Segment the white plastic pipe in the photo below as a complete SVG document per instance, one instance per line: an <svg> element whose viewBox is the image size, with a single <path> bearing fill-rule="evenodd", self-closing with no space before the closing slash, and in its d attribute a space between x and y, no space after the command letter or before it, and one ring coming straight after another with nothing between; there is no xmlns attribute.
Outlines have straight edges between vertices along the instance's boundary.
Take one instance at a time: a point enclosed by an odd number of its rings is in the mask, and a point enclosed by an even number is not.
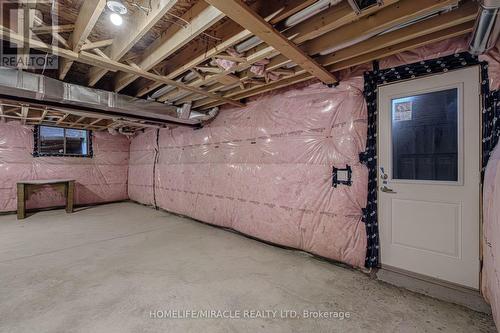
<svg viewBox="0 0 500 333"><path fill-rule="evenodd" d="M484 53L495 45L500 35L500 0L484 0L481 4L479 13L475 23L475 25L469 45L471 54L479 55Z"/></svg>

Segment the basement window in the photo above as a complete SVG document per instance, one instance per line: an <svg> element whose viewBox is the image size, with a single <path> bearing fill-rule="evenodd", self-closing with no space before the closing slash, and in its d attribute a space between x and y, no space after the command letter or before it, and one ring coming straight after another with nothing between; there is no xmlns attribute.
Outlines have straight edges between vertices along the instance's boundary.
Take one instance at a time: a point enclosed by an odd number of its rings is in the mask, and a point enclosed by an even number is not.
<svg viewBox="0 0 500 333"><path fill-rule="evenodd" d="M35 127L35 134L34 157L45 156L58 156L81 157L92 157L92 138L91 131L87 130L48 126L44 126L40 125Z"/></svg>

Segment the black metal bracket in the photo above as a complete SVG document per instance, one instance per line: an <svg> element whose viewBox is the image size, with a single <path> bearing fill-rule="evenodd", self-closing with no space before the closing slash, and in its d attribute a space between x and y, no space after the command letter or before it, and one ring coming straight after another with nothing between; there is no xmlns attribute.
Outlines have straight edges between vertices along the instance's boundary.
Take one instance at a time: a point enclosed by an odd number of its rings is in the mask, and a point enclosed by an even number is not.
<svg viewBox="0 0 500 333"><path fill-rule="evenodd" d="M332 172L332 187L336 188L339 184L350 186L352 185L352 170L351 166L347 165L346 166L345 168L339 168L333 167ZM343 177L339 177L339 173L343 173Z"/></svg>

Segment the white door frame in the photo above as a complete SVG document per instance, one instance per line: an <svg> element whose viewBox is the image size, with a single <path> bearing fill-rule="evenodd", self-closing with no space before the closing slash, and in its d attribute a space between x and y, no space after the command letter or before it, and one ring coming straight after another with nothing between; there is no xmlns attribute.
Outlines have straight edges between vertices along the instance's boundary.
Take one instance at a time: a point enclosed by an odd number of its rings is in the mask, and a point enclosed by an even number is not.
<svg viewBox="0 0 500 333"><path fill-rule="evenodd" d="M383 226L383 222L380 216L382 211L381 199L381 195L388 195L379 191L382 185L380 174L381 159L382 145L385 145L385 152L388 161L392 161L392 149L389 149L387 140L382 143L381 134L381 98L380 89L389 85L399 84L411 81L427 78L438 75L444 75L460 71L465 71L470 74L475 71L478 73L477 84L479 94L477 98L479 115L478 120L479 124L478 153L477 159L478 161L477 170L480 176L481 169L482 157L481 133L482 129L482 117L480 103L480 76L479 65L462 68L448 72L445 74L439 73L427 76L418 77L410 80L402 80L378 86L377 108L378 112L377 117L377 131L378 135L377 144L377 154L379 157L377 160L377 167L378 215L380 239L380 267L386 267L393 268L383 262ZM443 85L438 88L434 87L426 89L417 89L414 94L420 94L433 91L438 91L453 88L457 88L459 98L462 98L462 103L459 103L459 109L458 126L461 131L465 131L464 120L464 109L465 102L463 101L464 91L463 84L458 83L454 84ZM465 161L464 148L464 134L459 132L458 137L458 148L459 154L462 158L458 160L458 173L459 177L457 182L438 182L443 185L460 186L464 184L464 174L463 170ZM480 269L479 265L482 253L480 243L482 228L481 204L482 200L481 186L479 177L478 190L478 196L477 200L479 208L479 215L477 220L479 221L478 230L478 253L478 287L480 287ZM390 183L394 185L401 184L421 184L426 183L421 181L403 180L394 180L390 179ZM390 95L390 98L396 98L405 96L405 93ZM400 269L396 267L397 270L408 272L406 269ZM391 135L384 136L390 140ZM416 276L422 275L415 272ZM384 167L388 168L390 166L386 165ZM383 130L387 131L386 126ZM429 277L431 280L435 277Z"/></svg>

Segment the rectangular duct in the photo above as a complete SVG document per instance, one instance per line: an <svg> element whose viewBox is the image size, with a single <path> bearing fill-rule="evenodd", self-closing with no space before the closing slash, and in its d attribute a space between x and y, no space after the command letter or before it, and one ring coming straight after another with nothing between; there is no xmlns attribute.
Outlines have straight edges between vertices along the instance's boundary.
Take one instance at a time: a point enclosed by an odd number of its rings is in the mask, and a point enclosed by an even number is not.
<svg viewBox="0 0 500 333"><path fill-rule="evenodd" d="M196 127L202 125L199 119L182 119L177 117L177 107L115 93L86 87L65 82L44 76L5 67L0 67L0 97L20 100L28 102L45 103L53 106L57 104L62 107L80 110L92 111L131 118L153 120L160 123L165 123Z"/></svg>

